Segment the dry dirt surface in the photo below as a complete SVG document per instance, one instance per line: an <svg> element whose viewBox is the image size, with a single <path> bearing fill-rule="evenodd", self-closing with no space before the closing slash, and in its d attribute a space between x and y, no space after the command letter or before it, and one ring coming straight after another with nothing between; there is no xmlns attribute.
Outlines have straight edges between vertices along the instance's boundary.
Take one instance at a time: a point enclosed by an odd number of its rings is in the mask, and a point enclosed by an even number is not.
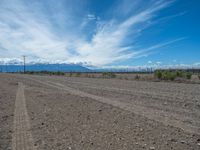
<svg viewBox="0 0 200 150"><path fill-rule="evenodd" d="M99 79L71 77L43 76L37 76L14 74L0 74L0 150L5 150L9 149L18 150L111 150L138 150L142 149L151 150L200 150L200 84L171 83L135 81L131 81L112 79Z"/></svg>

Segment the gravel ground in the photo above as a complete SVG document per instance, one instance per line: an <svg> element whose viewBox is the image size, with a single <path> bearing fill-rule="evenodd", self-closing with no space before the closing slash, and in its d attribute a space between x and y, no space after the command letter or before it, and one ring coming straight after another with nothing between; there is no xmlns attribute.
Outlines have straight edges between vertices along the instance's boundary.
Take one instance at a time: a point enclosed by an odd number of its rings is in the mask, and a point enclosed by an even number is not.
<svg viewBox="0 0 200 150"><path fill-rule="evenodd" d="M144 82L130 81L110 79L98 79L76 78L40 76L20 75L10 75L0 74L0 81L1 88L0 95L1 119L6 115L10 116L8 120L2 120L0 126L1 136L6 136L8 140L0 138L0 145L5 146L1 149L8 149L11 143L12 125L17 82L22 82L25 86L25 95L28 113L30 118L31 128L35 146L40 150L61 150L65 149L80 150L84 149L99 150L105 149L112 150L152 149L165 150L172 149L179 150L196 150L200 149L200 123L200 85L196 84L170 83ZM109 103L98 101L99 97L109 100ZM68 87L77 93L66 90ZM80 91L90 95L85 94L79 95ZM62 89L57 87L62 84ZM55 86L48 86L50 84Z"/></svg>
<svg viewBox="0 0 200 150"><path fill-rule="evenodd" d="M13 128L12 130L13 120L15 99L17 87L17 83L8 78L1 78L0 76L0 150L6 150L11 149L12 136Z"/></svg>

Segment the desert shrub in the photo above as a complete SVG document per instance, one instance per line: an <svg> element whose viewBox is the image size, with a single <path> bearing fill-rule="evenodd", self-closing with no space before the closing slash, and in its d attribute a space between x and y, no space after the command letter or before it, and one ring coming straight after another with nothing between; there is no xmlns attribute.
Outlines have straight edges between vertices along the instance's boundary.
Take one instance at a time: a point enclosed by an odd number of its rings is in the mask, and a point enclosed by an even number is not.
<svg viewBox="0 0 200 150"><path fill-rule="evenodd" d="M169 80L170 78L170 72L166 71L162 72L162 79L165 80Z"/></svg>
<svg viewBox="0 0 200 150"><path fill-rule="evenodd" d="M116 74L112 73L110 75L111 78L116 78Z"/></svg>
<svg viewBox="0 0 200 150"><path fill-rule="evenodd" d="M116 74L115 74L111 72L106 72L102 73L102 76L105 78L116 78Z"/></svg>
<svg viewBox="0 0 200 150"><path fill-rule="evenodd" d="M73 74L71 71L69 75L71 78Z"/></svg>
<svg viewBox="0 0 200 150"><path fill-rule="evenodd" d="M156 78L164 80L171 80L171 81L175 80L176 76L177 78L177 74L178 73L169 71L165 70L167 71L163 71L157 70L159 71L156 71L154 75L155 75Z"/></svg>
<svg viewBox="0 0 200 150"><path fill-rule="evenodd" d="M60 74L59 73L51 71L49 72L44 72L43 74L56 75Z"/></svg>
<svg viewBox="0 0 200 150"><path fill-rule="evenodd" d="M177 77L189 79L191 79L192 75L192 73L190 72L182 71L178 71L177 72L176 71Z"/></svg>
<svg viewBox="0 0 200 150"><path fill-rule="evenodd" d="M104 71L102 74L103 77L106 77L107 75L106 71L105 73Z"/></svg>
<svg viewBox="0 0 200 150"><path fill-rule="evenodd" d="M155 72L154 74L156 78L161 79L162 77L162 71L158 71L160 70L156 71Z"/></svg>
<svg viewBox="0 0 200 150"><path fill-rule="evenodd" d="M24 73L29 74L34 74L34 71L27 71Z"/></svg>
<svg viewBox="0 0 200 150"><path fill-rule="evenodd" d="M184 77L184 72L182 71L176 71L176 76L178 77L182 77L180 78Z"/></svg>
<svg viewBox="0 0 200 150"><path fill-rule="evenodd" d="M63 72L58 71L57 73L56 71L56 75L59 75L62 76L66 74Z"/></svg>
<svg viewBox="0 0 200 150"><path fill-rule="evenodd" d="M174 81L175 80L177 76L176 77L176 73L172 72L170 72L168 78L168 80Z"/></svg>
<svg viewBox="0 0 200 150"><path fill-rule="evenodd" d="M55 72L53 71L26 71L26 74L38 74L45 75L43 74L48 75L57 75L61 76L65 75L65 73L60 71Z"/></svg>
<svg viewBox="0 0 200 150"><path fill-rule="evenodd" d="M186 72L186 77L187 79L191 79L192 75L192 73L188 72L187 74Z"/></svg>
<svg viewBox="0 0 200 150"><path fill-rule="evenodd" d="M156 70L154 74L156 78L164 80L172 80L172 81L176 79L177 78L191 79L192 75L192 74L191 72L181 71L175 71L171 70L173 71L167 70Z"/></svg>
<svg viewBox="0 0 200 150"><path fill-rule="evenodd" d="M137 74L135 77L136 80L139 80L140 78L139 74L138 76Z"/></svg>
<svg viewBox="0 0 200 150"><path fill-rule="evenodd" d="M65 73L60 71L55 72L53 71L42 71L39 73L43 74L56 75L61 76L65 75Z"/></svg>
<svg viewBox="0 0 200 150"><path fill-rule="evenodd" d="M76 74L76 77L80 77L81 75L80 71L79 73L78 71Z"/></svg>
<svg viewBox="0 0 200 150"><path fill-rule="evenodd" d="M169 80L174 81L176 79L177 75L175 72L166 71L166 80Z"/></svg>
<svg viewBox="0 0 200 150"><path fill-rule="evenodd" d="M200 79L200 75L198 75L199 81Z"/></svg>

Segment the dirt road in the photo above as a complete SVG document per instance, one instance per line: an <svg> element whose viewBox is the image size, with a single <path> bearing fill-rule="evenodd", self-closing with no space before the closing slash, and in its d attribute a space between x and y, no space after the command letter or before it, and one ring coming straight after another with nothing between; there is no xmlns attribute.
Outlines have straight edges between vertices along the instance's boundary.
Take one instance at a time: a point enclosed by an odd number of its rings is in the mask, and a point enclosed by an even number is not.
<svg viewBox="0 0 200 150"><path fill-rule="evenodd" d="M16 97L15 107L14 118L13 130L12 143L12 150L35 150L34 144L33 141L32 134L30 130L30 124L29 117L27 113L26 102L24 94L24 86L23 84L19 82L18 85L18 89Z"/></svg>
<svg viewBox="0 0 200 150"><path fill-rule="evenodd" d="M1 83L0 101L2 109L0 116L3 122L8 125L0 124L1 137L8 136L8 138L1 138L0 141L0 148L9 149L12 145L16 145L15 140L16 135L26 135L24 145L30 145L30 149L48 150L67 149L93 149L97 150L108 149L118 150L145 149L181 149L200 149L200 85L196 84L171 83L153 82L131 81L108 79L97 79L49 76L40 76L5 74L0 74L0 85ZM18 112L21 112L22 120L17 123L22 126L17 130L13 127L16 127L16 116L20 116ZM24 91L24 99L22 91L19 97L19 90ZM18 107L17 103L21 103L20 108ZM3 120L7 115L9 119ZM16 99L13 95L17 95Z"/></svg>

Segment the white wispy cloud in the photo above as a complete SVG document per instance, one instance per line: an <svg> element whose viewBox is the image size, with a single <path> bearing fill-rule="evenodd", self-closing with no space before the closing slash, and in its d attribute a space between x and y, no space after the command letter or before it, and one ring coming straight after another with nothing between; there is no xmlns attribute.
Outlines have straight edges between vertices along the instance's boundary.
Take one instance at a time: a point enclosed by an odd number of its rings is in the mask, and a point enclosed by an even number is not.
<svg viewBox="0 0 200 150"><path fill-rule="evenodd" d="M138 58L150 54L153 50L173 43L183 39L181 38L161 43L145 48L138 49L134 44L129 44L129 37L135 41L137 41L137 36L141 33L143 28L145 28L146 23L152 20L158 11L170 5L173 1L165 1L163 0L153 1L143 8L130 15L133 10L132 8L140 6L140 1L133 3L129 3L132 7L128 7L128 3L124 3L122 8L120 5L114 6L118 9L124 9L124 16L129 15L123 19L117 20L119 19L114 18L106 20L84 10L84 5L82 2L80 10L74 9L74 5L72 1L68 1L64 8L64 1L60 1L56 4L52 1L53 4L47 7L40 1L33 2L33 6L27 4L28 2L17 0L12 3L4 0L0 2L0 57L1 61L11 61L12 58L18 58L22 55L27 55L30 62L39 61L65 63L83 63L96 66L103 66L111 64L114 62L126 60L132 58ZM89 33L83 29L88 25L93 32ZM89 24L90 20L95 20L95 24ZM130 8L125 11L125 7Z"/></svg>
<svg viewBox="0 0 200 150"><path fill-rule="evenodd" d="M92 20L96 20L97 19L95 15L93 14L88 14L87 17L87 19Z"/></svg>

